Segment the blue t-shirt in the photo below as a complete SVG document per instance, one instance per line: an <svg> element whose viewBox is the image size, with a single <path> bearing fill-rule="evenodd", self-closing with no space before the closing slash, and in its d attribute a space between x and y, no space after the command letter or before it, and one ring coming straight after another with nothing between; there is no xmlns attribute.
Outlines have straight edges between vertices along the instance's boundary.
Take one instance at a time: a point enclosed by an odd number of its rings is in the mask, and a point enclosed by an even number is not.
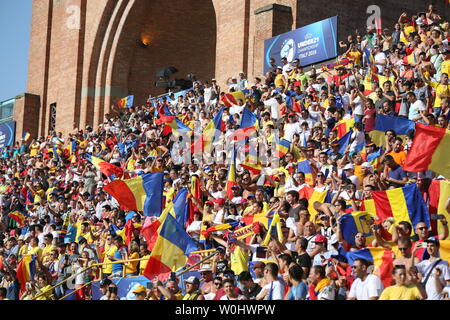
<svg viewBox="0 0 450 320"><path fill-rule="evenodd" d="M126 248L127 247L123 246L115 252L114 257L116 259L124 260L125 258ZM118 273L123 271L123 264L121 263L115 263L117 264L112 264L112 273Z"/></svg>
<svg viewBox="0 0 450 320"><path fill-rule="evenodd" d="M303 282L301 282L297 285L299 286L292 286L286 298L286 300L291 300L306 299L307 294L308 290L307 285Z"/></svg>
<svg viewBox="0 0 450 320"><path fill-rule="evenodd" d="M388 177L394 179L398 180L402 180L405 176L406 178L406 173L401 166L397 166L395 169L391 169L388 173ZM396 183L392 183L392 182L388 184L391 185L397 188L399 187L403 187L404 186Z"/></svg>

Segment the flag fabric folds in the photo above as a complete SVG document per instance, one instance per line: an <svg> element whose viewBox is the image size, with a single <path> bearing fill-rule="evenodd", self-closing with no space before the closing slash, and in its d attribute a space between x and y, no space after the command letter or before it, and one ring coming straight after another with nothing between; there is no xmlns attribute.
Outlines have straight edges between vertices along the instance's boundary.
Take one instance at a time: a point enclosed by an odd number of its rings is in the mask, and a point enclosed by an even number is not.
<svg viewBox="0 0 450 320"><path fill-rule="evenodd" d="M377 114L375 121L375 128L369 134L373 142L378 146L385 145L385 131L390 130L394 130L398 136L402 137L404 139L409 130L414 130L415 126L414 122L404 118L400 117L392 116L388 116L380 114Z"/></svg>
<svg viewBox="0 0 450 320"><path fill-rule="evenodd" d="M442 180L433 180L430 186L429 191L429 208L430 214L439 214L444 215L447 221L450 221L450 215L447 211L445 205L447 200L450 196L450 181ZM443 234L443 226L440 220L430 220L434 235L435 234Z"/></svg>
<svg viewBox="0 0 450 320"><path fill-rule="evenodd" d="M95 167L108 177L113 179L117 178L121 178L123 176L124 172L122 168L91 155L92 154L86 154L86 159L92 163Z"/></svg>
<svg viewBox="0 0 450 320"><path fill-rule="evenodd" d="M197 250L197 246L194 240L188 235L184 229L176 220L172 215L167 215L160 231L154 247L144 272L144 276L151 280L157 277L162 281L167 280L171 272L175 272L184 266L188 260L188 257L191 252Z"/></svg>
<svg viewBox="0 0 450 320"><path fill-rule="evenodd" d="M226 191L228 199L233 199L233 195L232 190L233 186L237 185L236 180L236 151L234 148L231 162L229 166L226 187Z"/></svg>
<svg viewBox="0 0 450 320"><path fill-rule="evenodd" d="M148 173L132 179L124 180L114 180L103 189L116 199L119 203L122 210L143 211L145 216L160 216L162 209L162 203L163 183L164 173Z"/></svg>
<svg viewBox="0 0 450 320"><path fill-rule="evenodd" d="M226 107L230 107L234 105L238 105L238 101L241 100L245 103L245 96L243 92L241 91L235 91L237 92L226 93L221 97L221 101Z"/></svg>
<svg viewBox="0 0 450 320"><path fill-rule="evenodd" d="M19 227L22 228L24 227L26 218L30 217L25 213L15 210L17 211L10 212L7 216L15 221L16 221Z"/></svg>
<svg viewBox="0 0 450 320"><path fill-rule="evenodd" d="M219 225L216 225L205 230L202 233L205 238L209 238L208 237L212 232L229 230L230 229L237 227L240 223L239 221L233 221L231 222Z"/></svg>
<svg viewBox="0 0 450 320"><path fill-rule="evenodd" d="M417 223L424 222L429 228L430 224L430 218L427 206L416 184L411 184L401 188L392 189L381 191L372 191L372 195L374 202L377 217L381 218L383 220L392 217L394 218L396 223L402 221L406 221L410 223L415 227Z"/></svg>
<svg viewBox="0 0 450 320"><path fill-rule="evenodd" d="M350 252L347 252L347 258L350 265L353 265L354 261L358 258L367 260L373 262L375 268L374 273L382 280L384 287L392 286L393 275L392 277L393 263L393 252L387 249L376 247L373 248L366 248Z"/></svg>
<svg viewBox="0 0 450 320"><path fill-rule="evenodd" d="M428 126L418 123L416 125L416 131L411 148L407 155L403 170L411 172L420 172L428 170L431 170L447 178L450 178L450 158L448 155L450 148L450 131L445 129L432 126Z"/></svg>
<svg viewBox="0 0 450 320"><path fill-rule="evenodd" d="M337 132L337 137L340 139L345 136L355 124L355 119L353 118L351 119L344 119L338 122L333 130L336 130Z"/></svg>
<svg viewBox="0 0 450 320"><path fill-rule="evenodd" d="M223 106L216 115L213 120L210 121L199 138L194 142L193 147L193 152L210 152L212 147L212 143L214 142L217 135L219 131L222 131L223 123L223 113L224 109Z"/></svg>
<svg viewBox="0 0 450 320"><path fill-rule="evenodd" d="M134 104L134 95L129 95L131 96L128 96L119 100L118 105L121 108L131 108Z"/></svg>
<svg viewBox="0 0 450 320"><path fill-rule="evenodd" d="M352 245L355 245L355 238L356 234L361 233L366 237L366 243L370 243L373 241L374 237L373 233L370 227L374 222L374 218L371 214L367 212L360 211L343 215L339 221L341 225L341 230L343 238L346 242Z"/></svg>
<svg viewBox="0 0 450 320"><path fill-rule="evenodd" d="M30 281L32 281L36 272L36 260L35 255L24 255L23 257L18 264L17 269L16 275L21 287L21 292L25 291L25 284Z"/></svg>
<svg viewBox="0 0 450 320"><path fill-rule="evenodd" d="M289 152L291 144L291 142L287 140L283 139L281 140L280 141L278 137L276 139L276 150L275 155L279 157L283 157L284 156Z"/></svg>

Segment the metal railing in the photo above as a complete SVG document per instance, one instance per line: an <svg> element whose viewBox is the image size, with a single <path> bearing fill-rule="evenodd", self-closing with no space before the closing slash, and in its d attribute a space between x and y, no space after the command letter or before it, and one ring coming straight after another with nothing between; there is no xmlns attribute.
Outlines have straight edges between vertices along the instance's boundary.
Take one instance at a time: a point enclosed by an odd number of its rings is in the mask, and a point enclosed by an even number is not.
<svg viewBox="0 0 450 320"><path fill-rule="evenodd" d="M100 271L99 277L94 279L89 282L58 299L59 300L63 300L77 292L79 290L81 290L93 283L102 279L102 269L101 267L107 265L123 263L123 264L132 262L148 260L148 257L144 258L134 259L115 261L99 263L96 263L84 268L55 285L42 292L29 300L35 300L49 293L53 292L53 290L63 285L74 278L78 274L83 273L91 269L96 267L100 267ZM203 250L199 251L191 252L191 254L200 254L211 253L193 265L187 268L180 271L176 276L180 276L185 273L189 271L208 260L214 257L218 253L214 248L209 250ZM125 274L125 264L124 266L124 276ZM52 294L48 295L52 297Z"/></svg>

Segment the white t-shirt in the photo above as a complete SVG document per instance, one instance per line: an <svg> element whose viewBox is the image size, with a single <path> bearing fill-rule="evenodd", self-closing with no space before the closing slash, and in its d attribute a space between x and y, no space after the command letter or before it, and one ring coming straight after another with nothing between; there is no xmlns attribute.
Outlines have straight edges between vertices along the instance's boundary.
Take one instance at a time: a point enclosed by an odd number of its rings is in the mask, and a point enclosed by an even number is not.
<svg viewBox="0 0 450 320"><path fill-rule="evenodd" d="M270 109L271 117L274 119L279 119L279 105L278 101L274 98L272 98L265 101L264 102L265 105L270 107Z"/></svg>
<svg viewBox="0 0 450 320"><path fill-rule="evenodd" d="M381 52L378 52L374 57L375 62L380 62L387 59L385 53ZM384 66L382 65L376 65L378 70L378 73L383 73L384 71Z"/></svg>
<svg viewBox="0 0 450 320"><path fill-rule="evenodd" d="M442 294L437 293L434 276L437 268L441 269L442 273L440 279L442 283L450 280L449 264L446 260L441 260L433 270L427 282L425 287L427 295L427 300L442 300ZM415 266L422 275L424 281L435 261L431 262L428 260L424 260Z"/></svg>
<svg viewBox="0 0 450 320"><path fill-rule="evenodd" d="M225 295L221 297L220 300L230 300L227 295ZM238 295L238 299L242 298L244 296L242 295ZM210 300L212 300L211 298Z"/></svg>
<svg viewBox="0 0 450 320"><path fill-rule="evenodd" d="M348 297L351 298L355 298L358 300L368 300L372 297L379 297L384 288L382 282L377 276L373 274L369 274L363 282L359 277L354 281L351 287Z"/></svg>
<svg viewBox="0 0 450 320"><path fill-rule="evenodd" d="M284 139L291 142L295 133L300 134L302 131L301 127L299 122L296 122L292 123L287 123L284 128Z"/></svg>
<svg viewBox="0 0 450 320"><path fill-rule="evenodd" d="M274 300L281 300L283 299L284 291L284 287L282 283L278 280L276 280L264 286L261 292L265 289L269 290L264 300Z"/></svg>
<svg viewBox="0 0 450 320"><path fill-rule="evenodd" d="M411 120L417 119L420 115L419 111L425 111L426 109L426 107L424 103L420 100L416 100L415 102L410 105L408 118Z"/></svg>

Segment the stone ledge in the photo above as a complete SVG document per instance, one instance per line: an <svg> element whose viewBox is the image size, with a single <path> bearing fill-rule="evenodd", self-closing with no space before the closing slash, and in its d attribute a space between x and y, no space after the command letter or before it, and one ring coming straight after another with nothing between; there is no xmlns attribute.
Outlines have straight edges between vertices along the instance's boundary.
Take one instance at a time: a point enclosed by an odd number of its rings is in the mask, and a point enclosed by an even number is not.
<svg viewBox="0 0 450 320"><path fill-rule="evenodd" d="M268 11L274 10L286 12L290 13L292 12L292 8L288 6L277 4L274 3L260 8L255 10L254 14L256 15Z"/></svg>

